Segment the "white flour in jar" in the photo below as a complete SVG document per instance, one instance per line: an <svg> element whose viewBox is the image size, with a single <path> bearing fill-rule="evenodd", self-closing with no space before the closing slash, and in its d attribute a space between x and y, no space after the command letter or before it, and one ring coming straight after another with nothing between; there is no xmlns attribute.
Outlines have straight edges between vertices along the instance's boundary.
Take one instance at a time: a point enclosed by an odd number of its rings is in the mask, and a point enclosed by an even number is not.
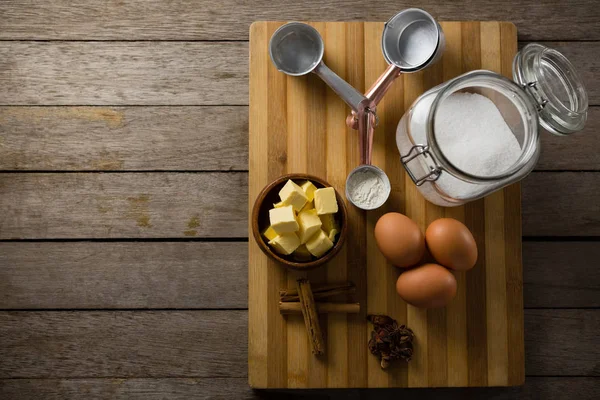
<svg viewBox="0 0 600 400"><path fill-rule="evenodd" d="M387 189L382 179L374 172L367 169L354 172L348 183L348 193L354 203L362 208L370 209L380 204L385 200L384 197L387 197Z"/></svg>
<svg viewBox="0 0 600 400"><path fill-rule="evenodd" d="M485 96L473 93L454 93L445 99L439 106L434 123L437 141L444 154L455 166L464 171L477 176L490 176L500 174L512 166L520 156L521 148L516 138L493 102ZM443 171L435 184L448 195L455 198L466 198L473 197L487 189L487 184L474 184L463 181ZM427 143L426 131L427 117L435 96L431 95L422 99L414 108L411 123L411 133L416 144Z"/></svg>

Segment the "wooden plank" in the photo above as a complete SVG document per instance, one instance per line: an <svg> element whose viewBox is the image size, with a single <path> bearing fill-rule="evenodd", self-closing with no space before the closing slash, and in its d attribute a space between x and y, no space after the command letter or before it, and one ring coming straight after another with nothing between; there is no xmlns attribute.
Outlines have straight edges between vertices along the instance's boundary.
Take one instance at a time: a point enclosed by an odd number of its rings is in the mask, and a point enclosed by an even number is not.
<svg viewBox="0 0 600 400"><path fill-rule="evenodd" d="M247 311L50 311L0 312L0 378L183 377L245 377L247 372L247 338L246 333ZM525 310L526 354L527 375L570 376L598 376L597 363L599 350L596 345L600 318L600 310Z"/></svg>
<svg viewBox="0 0 600 400"><path fill-rule="evenodd" d="M246 377L247 360L246 311L153 311L139 312L123 311L65 312L46 311L42 312L0 312L0 378L104 377Z"/></svg>
<svg viewBox="0 0 600 400"><path fill-rule="evenodd" d="M248 344L248 368L258 371L255 375L249 377L249 385L254 386L264 386L268 384L267 356L268 346L268 323L266 311L268 304L268 282L265 278L265 269L269 267L265 258L261 256L257 243L250 239L249 246L248 271L248 282L255 282L248 285L249 315L248 337L255 339ZM250 114L254 116L249 121L249 146L256 151L249 154L249 169L256 169L257 163L261 162L262 158L268 156L268 136L258 134L258 127L263 126L267 123L266 113L260 111L268 108L268 101L265 90L255 84L252 78L249 83L250 94L255 101L250 107ZM267 171L262 171L262 174L255 174L248 179L248 210L253 206L253 202L256 196L268 180ZM265 52L259 52L249 60L251 69L263 80L267 80L268 72L266 66L268 61ZM268 31L265 25L253 25L250 33L252 42L267 40ZM248 234L252 230L250 218L248 220Z"/></svg>
<svg viewBox="0 0 600 400"><path fill-rule="evenodd" d="M256 198L256 194L268 183L287 172L287 116L286 109L287 79L285 75L278 72L267 56L264 48L259 51L253 50L250 58L259 58L263 64L259 67L259 76L263 78L265 72L269 78L266 87L261 85L259 80L255 90L260 91L258 106L265 105L258 113L252 112L249 118L258 120L256 126L251 123L250 136L262 136L268 145L265 149L261 148L255 156L257 160L255 165L264 160L272 160L267 169L257 173L258 179L249 187L249 202ZM266 299L266 307L257 310L265 315L267 329L263 337L251 336L250 344L257 342L266 342L268 351L258 357L267 357L266 369L267 379L267 385L274 387L284 387L288 379L287 370L287 346L286 323L279 313L278 304L278 289L287 286L287 272L274 261L268 258L266 265L262 259L257 265L261 269L259 279L264 279L266 286L261 283L255 286L254 281L249 281L250 290L260 290L265 287L264 293L260 295ZM267 23L264 39L270 38L278 27L276 23ZM283 101L275 101L269 95L275 96ZM266 125L259 125L264 119L268 120ZM256 306L250 302L251 308ZM261 323L262 317L256 322Z"/></svg>
<svg viewBox="0 0 600 400"><path fill-rule="evenodd" d="M559 310L546 309L542 310L526 310L525 325L526 371L528 375L569 376L600 376L598 361L600 357L600 350L597 345L600 328L600 310Z"/></svg>
<svg viewBox="0 0 600 400"><path fill-rule="evenodd" d="M598 379L590 378L562 378L528 377L524 386L504 388L499 387L477 388L446 388L424 389L381 389L374 391L361 391L361 400L396 400L400 398L404 400L432 400L447 399L451 400L474 399L517 400L533 400L546 399L559 400L582 399L589 400L596 399L600 384Z"/></svg>
<svg viewBox="0 0 600 400"><path fill-rule="evenodd" d="M0 104L23 105L193 105L248 104L248 43L154 42L150 43L140 42L0 42L0 57L3 61L3 66L0 70Z"/></svg>
<svg viewBox="0 0 600 400"><path fill-rule="evenodd" d="M524 291L524 301L526 307L600 307L600 269L596 267L600 258L600 243L596 242L523 242L524 275L523 279Z"/></svg>
<svg viewBox="0 0 600 400"><path fill-rule="evenodd" d="M60 174L56 173L36 174L0 173L0 208L8 211L0 215L0 239L27 238L96 238L247 237L246 223L247 211L243 205L247 200L247 173L208 173L196 174L174 173L89 174ZM525 236L600 236L600 192L588 189L599 186L600 174L592 172L541 172L531 174L523 183L523 227ZM415 186L409 182L407 188Z"/></svg>
<svg viewBox="0 0 600 400"><path fill-rule="evenodd" d="M535 170L600 170L600 154L597 150L600 146L600 107L596 106L592 106L589 110L588 117L584 130L575 134L566 137L553 135L543 131L541 133L541 142L542 146L540 158Z"/></svg>
<svg viewBox="0 0 600 400"><path fill-rule="evenodd" d="M314 153L316 148L322 148L315 152L322 154L321 163L324 169L315 172L324 177L332 184L342 188L345 184L344 177L347 173L345 160L350 156L349 149L350 138L344 126L346 109L345 104L335 101L335 94L323 85L314 81L310 81L316 87L321 88L322 92L315 92L321 96L314 96L310 99L319 98L319 102L316 106L326 110L324 113L312 113L311 120L316 115L321 115L324 120L323 125L324 129L325 143L313 141L320 145L311 146ZM346 351L349 345L348 316L336 314L327 316L327 336L336 340L328 340L327 362L330 367L327 375L327 387L338 388L348 387L349 374L348 355ZM348 279L348 268L349 254L352 250L345 246L327 268L326 277L328 281L344 281ZM323 23L317 27L325 31L325 46L333 48L345 46L345 34L338 29L327 30L327 24ZM345 57L340 57L339 52L328 55L327 63L347 80L349 75ZM364 40L359 40L356 46L363 48Z"/></svg>
<svg viewBox="0 0 600 400"><path fill-rule="evenodd" d="M0 107L0 170L104 170L108 171L133 170L246 170L248 166L248 107L216 106L212 107L32 107ZM587 124L583 132L567 137L559 137L546 133L542 134L542 151L536 170L600 170L600 154L596 149L600 148L600 107L591 107ZM381 116L387 134L394 134L403 109L402 104L397 104ZM321 138L323 124L315 125L308 131L314 141ZM460 74L453 65L444 65L444 80ZM388 176L402 168L395 157L396 165L391 159L386 161ZM318 167L324 155L309 154L312 166ZM397 81L391 90L402 90L401 82ZM385 100L378 108L386 107ZM388 145L395 146L395 138ZM446 30L446 36L453 33ZM322 84L319 89L326 90Z"/></svg>
<svg viewBox="0 0 600 400"><path fill-rule="evenodd" d="M478 247L478 258L474 269L465 274L467 300L466 302L468 371L468 386L488 386L488 378L487 320L486 311L487 297L486 288L486 257L485 246L486 242L485 235L485 213L484 200L477 200L464 206L465 224L473 233ZM481 43L482 38L480 30L482 24L478 22L469 22L461 24L462 30L462 71L476 70L481 68L481 51L486 48L485 43Z"/></svg>
<svg viewBox="0 0 600 400"><path fill-rule="evenodd" d="M246 290L248 283L245 271L247 263L247 243L87 243L43 243L0 243L0 309L9 309L162 308L247 308ZM600 272L595 266L600 254L600 245L596 242L524 242L523 247L525 307L600 307ZM455 324L453 340L459 350L466 345L466 321L456 318L448 321ZM371 312L378 312L377 303L369 303ZM453 301L447 310L449 316L457 306ZM457 376L457 382L462 382L459 371L448 369ZM388 293L388 301L397 299L394 293ZM346 338L335 335L337 343ZM449 353L451 340L449 336Z"/></svg>
<svg viewBox="0 0 600 400"><path fill-rule="evenodd" d="M0 309L50 309L166 308L247 308L247 243L196 243L192 242L130 243L69 242L65 243L0 243Z"/></svg>
<svg viewBox="0 0 600 400"><path fill-rule="evenodd" d="M0 380L0 397L5 400L30 400L43 398L49 400L70 400L81 399L83 395L87 400L133 400L137 399L152 400L182 400L191 398L200 400L217 399L258 399L262 397L250 389L245 378L166 378L150 379L128 378L103 378L99 379L32 379Z"/></svg>
<svg viewBox="0 0 600 400"><path fill-rule="evenodd" d="M516 385L522 385L525 378L525 367L524 363L525 351L524 346L511 346L510 343L524 343L523 289L523 271L522 240L505 247L504 256L506 264L513 267L506 268L504 283L506 294L506 314L507 324L506 331L508 344L507 351L508 365L513 366L508 371L508 381ZM503 191L505 216L509 220L522 220L521 183L511 185ZM504 237L522 237L522 224L505 225L503 233ZM516 34L516 26L509 24L503 24L500 30L501 38L510 37ZM512 59L504 57L501 68L503 76L511 78L512 73ZM502 54L513 54L517 52L516 43L502 40Z"/></svg>
<svg viewBox="0 0 600 400"><path fill-rule="evenodd" d="M0 170L111 170L247 170L248 126L248 107L213 107L18 107L0 107Z"/></svg>
<svg viewBox="0 0 600 400"><path fill-rule="evenodd" d="M355 0L337 0L328 2L326 6L315 0L300 3L289 0L274 0L257 5L233 0L227 0L217 3L204 3L200 6L190 0L178 0L169 2L137 0L126 0L107 6L101 3L92 3L84 1L49 0L43 3L26 5L17 1L3 1L0 5L0 17L3 21L0 39L123 40L247 40L250 22L257 20L311 20L344 21L353 20L384 21L408 5L374 0L366 10L362 2ZM424 0L418 5L442 20L508 20L516 23L521 36L529 40L599 40L600 36L596 24L600 17L598 8L593 0L576 0L568 3L558 0L547 0L540 4L530 1L509 0L500 4L485 2L441 2L434 0Z"/></svg>
<svg viewBox="0 0 600 400"><path fill-rule="evenodd" d="M355 346L360 343L368 343L369 338L366 327L367 277L368 262L366 229L368 224L366 213L352 206L348 205L348 224L353 233L348 235L354 242L349 239L346 244L347 265L336 264L340 274L346 273L347 279L356 284L356 293L354 297L362 306L359 314L348 315L346 322L342 327L347 327L347 339L348 347L337 358L347 355L347 380L350 385L358 387L366 387L368 378L367 373L368 351L366 346ZM346 134L345 149L346 159L334 158L328 162L328 178L332 179L331 184L341 193L345 193L345 182L347 175L360 163L358 135L344 124L349 109L328 90L326 99L327 103L329 128L336 129L336 137ZM343 66L345 72L344 76L353 87L360 91L366 90L365 73L366 64L370 62L365 56L365 49L368 44L365 37L365 23L353 22L336 29L348 32L336 57ZM334 23L327 23L327 33L335 29L338 24ZM326 143L328 147L336 148L338 143L344 143L340 140ZM329 113L329 106L333 103L338 103L334 111ZM330 54L325 61L333 58ZM344 108L344 113L339 112ZM331 165L335 162L336 166Z"/></svg>
<svg viewBox="0 0 600 400"><path fill-rule="evenodd" d="M287 167L289 172L302 172L307 173L308 156L310 144L308 140L308 129L310 117L306 117L309 98L308 75L297 79L287 76L285 82L288 95L285 101L287 106L286 131L287 147L296 149L296 151L286 153L287 157ZM312 353L314 347L308 335L308 316L303 315L286 316L287 353L286 357L287 369L287 387L294 388L304 388L308 386L309 366L314 357ZM297 288L296 279L307 278L307 273L289 271L287 275L287 288ZM319 323L319 343L324 339ZM256 53L251 53L253 57Z"/></svg>
<svg viewBox="0 0 600 400"><path fill-rule="evenodd" d="M0 175L0 229L0 239L25 238L85 238L102 237L106 238L147 237L246 237L247 210L245 206L247 195L247 173L209 173L195 174L173 173L97 174L76 173L72 174L19 174L6 173Z"/></svg>
<svg viewBox="0 0 600 400"><path fill-rule="evenodd" d="M523 223L523 236L600 236L600 174L593 172L562 172L560 173L533 173L522 183Z"/></svg>
<svg viewBox="0 0 600 400"><path fill-rule="evenodd" d="M312 148L312 143L327 143L327 136L326 115L323 113L313 113L307 120L307 131L306 135L307 145ZM325 386L329 385L330 375L322 372L327 368L323 358L312 357L306 357L309 361L308 365L307 382L309 386ZM319 176L326 176L327 166L323 161L325 154L325 148L323 144L317 151L311 151L306 153L306 170L309 174ZM326 88L320 79L315 75L310 74L308 78L310 90L306 91L308 95L306 106L310 104L317 107L326 108L325 98L322 94L325 92ZM312 282L318 283L322 283L327 281L328 268L317 268L316 270L310 271L306 274L308 279ZM319 320L326 337L333 334L328 330L329 326L329 320L334 317L322 315ZM330 361L331 345L332 341L328 341L327 346L326 359ZM346 250L342 250L338 255L335 262L344 262L343 254ZM325 22L313 23L317 29L323 29L325 26ZM338 344L344 345L344 337L340 334ZM344 373L343 369L339 372Z"/></svg>
<svg viewBox="0 0 600 400"><path fill-rule="evenodd" d="M0 72L0 105L248 105L248 44L243 42L212 43L200 42L27 42L0 42L0 59L6 60ZM586 83L590 105L600 105L600 80L599 76L600 60L593 55L600 53L600 41L590 42L545 42L548 47L556 47L567 55Z"/></svg>
<svg viewBox="0 0 600 400"><path fill-rule="evenodd" d="M507 267L505 255L506 247L505 229L506 225L505 220L515 220L515 215L505 216L504 191L499 191L484 198L485 228L485 245L486 273L485 277L486 297L486 309L485 313L487 321L486 330L488 332L487 345L488 374L487 378L489 386L506 386L508 382L509 360L508 348L509 342L507 329L509 316L507 312ZM482 24L480 32L482 43L491 42L493 46L483 45L481 49L481 68L498 73L503 73L503 65L509 61L510 57L501 58L502 49L513 55L516 51L516 43L508 41L503 47L501 39L501 31L500 24L491 24ZM515 318L521 318L520 309ZM501 320L507 320L506 324L497 322ZM517 216L516 220L520 220L520 216ZM515 360L516 365L520 363Z"/></svg>
<svg viewBox="0 0 600 400"><path fill-rule="evenodd" d="M263 399L268 396L304 400L322 399L337 400L395 400L400 397L405 400L436 400L441 398L451 400L460 400L468 398L503 400L537 400L541 398L550 398L554 400L595 400L600 389L600 380L593 378L564 378L528 377L524 386L512 388L413 389L347 390L282 390L274 393L250 390L244 378L165 378L153 379L137 378L79 379L30 379L0 380L0 396L6 400L36 400L41 398L51 400L79 400L84 392L88 400L123 400L127 399L162 400L166 398L175 400L228 398L229 399Z"/></svg>
<svg viewBox="0 0 600 400"><path fill-rule="evenodd" d="M467 288L465 272L455 272L457 283L457 292L454 300L446 308L447 321L446 325L447 339L447 364L448 386L461 387L468 386L468 354L467 331ZM442 58L443 68L443 79L447 80L459 75L462 71L462 27L448 24L442 24L446 38L446 53L450 56ZM455 207L444 210L446 217L454 218L465 223L465 207Z"/></svg>

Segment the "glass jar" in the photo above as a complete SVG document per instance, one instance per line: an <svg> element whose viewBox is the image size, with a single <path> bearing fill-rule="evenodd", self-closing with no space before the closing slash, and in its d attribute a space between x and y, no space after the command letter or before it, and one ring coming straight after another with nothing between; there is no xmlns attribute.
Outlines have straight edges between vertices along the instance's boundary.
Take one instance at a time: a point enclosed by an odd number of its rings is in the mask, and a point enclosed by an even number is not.
<svg viewBox="0 0 600 400"><path fill-rule="evenodd" d="M568 59L557 51L538 44L528 44L515 56L513 67L514 82L494 72L480 70L469 72L431 89L417 98L398 124L396 139L404 168L427 200L440 206L457 206L484 196L522 179L534 169L540 153L540 142L538 124L553 134L567 135L583 129L587 116L588 101L584 86Z"/></svg>

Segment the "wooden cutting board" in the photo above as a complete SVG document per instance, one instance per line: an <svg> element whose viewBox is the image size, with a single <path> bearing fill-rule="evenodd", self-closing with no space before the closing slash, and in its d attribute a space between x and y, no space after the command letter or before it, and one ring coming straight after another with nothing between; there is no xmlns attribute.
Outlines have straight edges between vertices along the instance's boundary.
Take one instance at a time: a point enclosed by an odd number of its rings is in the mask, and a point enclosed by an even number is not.
<svg viewBox="0 0 600 400"><path fill-rule="evenodd" d="M438 207L424 200L402 168L395 142L396 126L403 113L422 92L468 70L489 69L510 77L512 60L517 50L517 33L514 24L502 22L446 22L441 24L446 36L447 44L443 60L423 72L404 75L396 81L378 108L380 123L375 133L373 163L386 171L392 183L392 195L382 210L363 212L349 205L349 237L346 246L334 261L315 271L300 273L288 271L266 257L259 249L250 233L249 254L249 382L253 388L298 388L494 386L518 385L524 382L524 360L520 188L518 184L464 206L453 208ZM268 40L282 22L256 22L251 26L250 45L249 207L250 211L260 190L279 175L295 172L304 172L324 178L343 194L346 176L359 162L357 134L344 125L349 108L315 76L289 77L277 71L268 57ZM399 270L387 263L378 250L373 237L373 227L379 217L388 211L398 211L415 220L424 232L429 222L444 216L464 221L473 233L479 248L479 263L469 272L457 274L458 295L445 309L425 310L406 305L394 291ZM312 355L301 316L281 316L278 310L278 289L293 286L299 276L310 278L313 283L350 280L356 283L361 310L359 315L329 315L320 318L327 340L327 354L320 358ZM387 66L379 48L383 23L367 22L311 22L325 40L325 63L363 93ZM371 328L365 316L372 313L387 314L413 329L416 336L414 356L410 363L399 362L388 370L381 370L378 360L368 352L367 344Z"/></svg>

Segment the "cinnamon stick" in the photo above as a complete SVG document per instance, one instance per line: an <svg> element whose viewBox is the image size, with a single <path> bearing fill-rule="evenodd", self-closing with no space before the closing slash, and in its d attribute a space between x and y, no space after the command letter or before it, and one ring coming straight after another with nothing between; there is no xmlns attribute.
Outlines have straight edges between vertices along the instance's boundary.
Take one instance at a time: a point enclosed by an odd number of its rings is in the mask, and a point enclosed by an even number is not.
<svg viewBox="0 0 600 400"><path fill-rule="evenodd" d="M313 296L315 300L319 300L330 297L342 294L352 294L356 292L356 286L351 282L345 282L343 283L338 283L323 285L313 289ZM295 302L299 301L298 293L297 289L280 290L280 302Z"/></svg>
<svg viewBox="0 0 600 400"><path fill-rule="evenodd" d="M320 326L316 307L310 283L307 279L297 279L297 290L307 331L312 347L313 354L320 355L325 353L325 349L324 340Z"/></svg>
<svg viewBox="0 0 600 400"><path fill-rule="evenodd" d="M320 314L327 313L351 313L355 314L360 312L360 303L321 303L317 302L316 305L317 312ZM301 303L297 302L279 302L279 309L281 314L287 314L302 313L302 307Z"/></svg>

